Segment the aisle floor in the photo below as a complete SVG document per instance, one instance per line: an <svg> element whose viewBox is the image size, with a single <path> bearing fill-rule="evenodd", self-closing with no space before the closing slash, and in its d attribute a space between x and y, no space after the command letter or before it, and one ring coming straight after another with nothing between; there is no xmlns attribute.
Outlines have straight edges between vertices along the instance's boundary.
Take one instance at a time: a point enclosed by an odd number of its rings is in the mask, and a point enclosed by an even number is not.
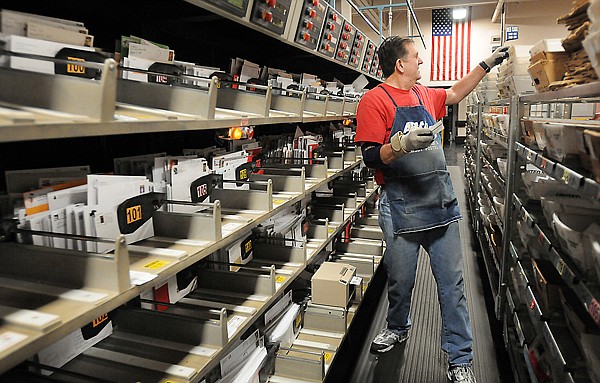
<svg viewBox="0 0 600 383"><path fill-rule="evenodd" d="M374 355L369 352L370 341L385 325L385 317L388 305L386 293L382 297L374 317L353 373L351 383L394 383L398 382L409 383L447 383L446 375L447 363L445 355L440 347L441 320L434 279L430 267L428 254L421 249L417 270L417 279L414 290L411 311L413 324L408 341L404 344L396 347L386 354ZM464 219L460 220L460 229L464 258L464 273L467 298L474 340L474 369L478 382L493 383L500 383L497 360L488 317L481 278L485 273L478 262L476 253L472 250L471 243L472 234L469 224L464 192L464 181L460 167L454 164L462 162L461 151L447 155L449 168Z"/></svg>

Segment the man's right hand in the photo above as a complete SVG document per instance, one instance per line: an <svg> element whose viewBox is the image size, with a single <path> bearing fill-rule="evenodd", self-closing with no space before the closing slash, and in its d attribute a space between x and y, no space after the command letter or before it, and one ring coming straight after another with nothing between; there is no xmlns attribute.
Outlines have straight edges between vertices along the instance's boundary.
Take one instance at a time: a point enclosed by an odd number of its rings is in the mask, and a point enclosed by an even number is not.
<svg viewBox="0 0 600 383"><path fill-rule="evenodd" d="M405 134L398 132L390 139L390 143L394 152L398 156L400 156L414 150L423 149L429 146L432 142L434 138L432 131L427 128L418 128L410 131L409 133Z"/></svg>

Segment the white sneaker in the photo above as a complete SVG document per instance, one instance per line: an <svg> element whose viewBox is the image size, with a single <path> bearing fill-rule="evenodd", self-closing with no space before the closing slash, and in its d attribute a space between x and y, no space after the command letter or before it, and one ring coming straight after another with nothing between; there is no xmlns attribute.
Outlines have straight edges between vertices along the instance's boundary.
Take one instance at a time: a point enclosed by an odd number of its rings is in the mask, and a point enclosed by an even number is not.
<svg viewBox="0 0 600 383"><path fill-rule="evenodd" d="M466 383L476 383L476 381L471 364L460 365L450 366L447 373L448 380L451 382Z"/></svg>
<svg viewBox="0 0 600 383"><path fill-rule="evenodd" d="M394 344L405 342L409 337L407 332L401 335L399 335L390 330L386 328L384 329L376 336L371 345L371 352L378 353L383 353L388 351L392 349L396 345Z"/></svg>

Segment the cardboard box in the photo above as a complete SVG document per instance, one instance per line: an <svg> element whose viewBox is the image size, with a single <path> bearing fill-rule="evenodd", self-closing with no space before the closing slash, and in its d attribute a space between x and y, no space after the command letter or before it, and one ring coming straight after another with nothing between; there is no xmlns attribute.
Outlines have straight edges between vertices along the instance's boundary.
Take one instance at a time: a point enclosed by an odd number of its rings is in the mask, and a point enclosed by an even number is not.
<svg viewBox="0 0 600 383"><path fill-rule="evenodd" d="M530 63L533 64L541 60L556 61L561 61L565 62L569 60L570 59L568 53L564 52L549 52L543 51L535 54L529 59Z"/></svg>
<svg viewBox="0 0 600 383"><path fill-rule="evenodd" d="M350 283L352 279L356 274L356 267L344 263L324 262L312 277L311 281L312 303L340 307L346 307L354 292L354 286Z"/></svg>
<svg viewBox="0 0 600 383"><path fill-rule="evenodd" d="M535 62L530 66L528 67L528 71L534 83L536 90L541 91L546 90L549 84L556 81L561 81L567 69L564 60L547 60L543 59Z"/></svg>

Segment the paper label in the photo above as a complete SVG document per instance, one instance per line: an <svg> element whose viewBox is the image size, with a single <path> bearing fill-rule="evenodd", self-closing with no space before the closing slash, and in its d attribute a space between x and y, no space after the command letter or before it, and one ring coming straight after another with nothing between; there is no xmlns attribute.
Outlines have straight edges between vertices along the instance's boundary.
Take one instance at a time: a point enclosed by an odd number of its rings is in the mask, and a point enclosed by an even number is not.
<svg viewBox="0 0 600 383"><path fill-rule="evenodd" d="M170 261L162 260L156 260L149 263L144 266L146 268L155 270L160 269L166 266L171 263Z"/></svg>
<svg viewBox="0 0 600 383"><path fill-rule="evenodd" d="M49 314L37 311L23 309L7 315L3 318L6 323L9 323L37 329L46 327L56 321L60 322L60 317L53 314Z"/></svg>
<svg viewBox="0 0 600 383"><path fill-rule="evenodd" d="M70 300L85 302L95 302L105 298L108 296L107 294L99 293L78 289L74 290L71 290L62 294L60 294L60 298Z"/></svg>
<svg viewBox="0 0 600 383"><path fill-rule="evenodd" d="M133 285L142 285L152 280L157 277L157 276L158 275L149 273L132 270L130 270L130 280Z"/></svg>
<svg viewBox="0 0 600 383"><path fill-rule="evenodd" d="M0 333L0 352L4 351L8 349L14 345L26 339L27 335L10 331Z"/></svg>
<svg viewBox="0 0 600 383"><path fill-rule="evenodd" d="M222 232L223 236L229 235L230 234L237 229L243 225L239 223L228 223L222 226Z"/></svg>
<svg viewBox="0 0 600 383"><path fill-rule="evenodd" d="M231 338L247 318L248 317L238 316L240 315L235 315L229 318L227 325L228 333L228 337Z"/></svg>

